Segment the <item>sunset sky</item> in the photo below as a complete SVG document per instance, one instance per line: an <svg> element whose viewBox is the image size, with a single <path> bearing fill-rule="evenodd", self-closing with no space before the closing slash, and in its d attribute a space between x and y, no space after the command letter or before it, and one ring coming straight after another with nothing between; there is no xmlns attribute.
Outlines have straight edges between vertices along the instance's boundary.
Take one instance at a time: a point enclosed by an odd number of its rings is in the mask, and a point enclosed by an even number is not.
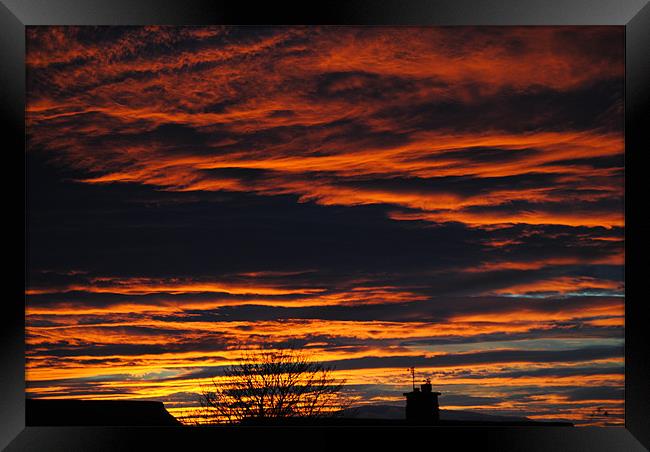
<svg viewBox="0 0 650 452"><path fill-rule="evenodd" d="M334 365L355 403L401 404L411 382L406 367L415 366L418 381L430 376L442 408L568 420L581 424L623 424L624 378L624 139L623 135L624 27L27 27L27 392L29 397L162 400L172 414L180 415L197 404L196 393L246 348L300 346L317 359Z"/></svg>

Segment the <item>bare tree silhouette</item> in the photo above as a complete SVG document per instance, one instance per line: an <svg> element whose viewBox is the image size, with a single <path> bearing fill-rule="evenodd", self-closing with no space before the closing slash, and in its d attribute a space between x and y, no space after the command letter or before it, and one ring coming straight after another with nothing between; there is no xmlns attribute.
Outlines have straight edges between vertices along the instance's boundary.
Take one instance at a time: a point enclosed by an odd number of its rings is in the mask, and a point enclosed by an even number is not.
<svg viewBox="0 0 650 452"><path fill-rule="evenodd" d="M243 354L237 363L226 368L222 379L217 380L213 379L210 386L201 390L200 403L204 410L212 414L212 419L216 422L236 423L246 419L290 418L292 417L311 418L335 416L349 405L341 391L345 380L336 379L333 374L333 367L309 359L305 353L293 347L287 349L250 351Z"/></svg>

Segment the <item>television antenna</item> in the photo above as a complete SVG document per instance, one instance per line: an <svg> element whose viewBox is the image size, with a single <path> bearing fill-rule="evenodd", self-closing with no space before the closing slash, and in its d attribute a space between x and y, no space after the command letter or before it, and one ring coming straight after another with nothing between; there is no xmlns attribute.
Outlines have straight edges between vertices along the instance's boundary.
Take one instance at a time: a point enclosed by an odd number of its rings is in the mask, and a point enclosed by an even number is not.
<svg viewBox="0 0 650 452"><path fill-rule="evenodd" d="M414 392L415 390L415 368L413 367L409 367L408 369L407 367L407 373L408 371L411 375L412 379L412 387Z"/></svg>

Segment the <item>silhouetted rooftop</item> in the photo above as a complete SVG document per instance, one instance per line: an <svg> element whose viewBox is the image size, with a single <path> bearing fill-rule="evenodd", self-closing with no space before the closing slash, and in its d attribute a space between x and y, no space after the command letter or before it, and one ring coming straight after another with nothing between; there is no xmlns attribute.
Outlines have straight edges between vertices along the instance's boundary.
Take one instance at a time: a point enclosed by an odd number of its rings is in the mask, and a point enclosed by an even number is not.
<svg viewBox="0 0 650 452"><path fill-rule="evenodd" d="M182 424L166 410L162 402L154 401L87 400L60 399L58 400L26 399L26 426L177 426Z"/></svg>

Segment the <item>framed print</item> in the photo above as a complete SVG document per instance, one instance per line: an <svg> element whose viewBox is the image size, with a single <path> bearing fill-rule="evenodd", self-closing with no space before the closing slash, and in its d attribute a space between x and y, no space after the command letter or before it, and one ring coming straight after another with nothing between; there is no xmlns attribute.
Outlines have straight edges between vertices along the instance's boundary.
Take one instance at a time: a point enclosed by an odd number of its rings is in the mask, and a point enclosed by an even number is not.
<svg viewBox="0 0 650 452"><path fill-rule="evenodd" d="M647 337L643 307L648 225L644 195L648 190L643 164L648 98L650 8L644 0L622 2L354 1L292 6L221 2L2 1L2 103L9 174L23 181L24 197L9 176L7 194L12 203L10 242L24 236L24 254L7 260L11 273L3 318L2 446L10 450L152 450L227 443L259 447L277 443L304 447L346 436L384 444L429 438L461 449L516 450L643 450L650 446Z"/></svg>

